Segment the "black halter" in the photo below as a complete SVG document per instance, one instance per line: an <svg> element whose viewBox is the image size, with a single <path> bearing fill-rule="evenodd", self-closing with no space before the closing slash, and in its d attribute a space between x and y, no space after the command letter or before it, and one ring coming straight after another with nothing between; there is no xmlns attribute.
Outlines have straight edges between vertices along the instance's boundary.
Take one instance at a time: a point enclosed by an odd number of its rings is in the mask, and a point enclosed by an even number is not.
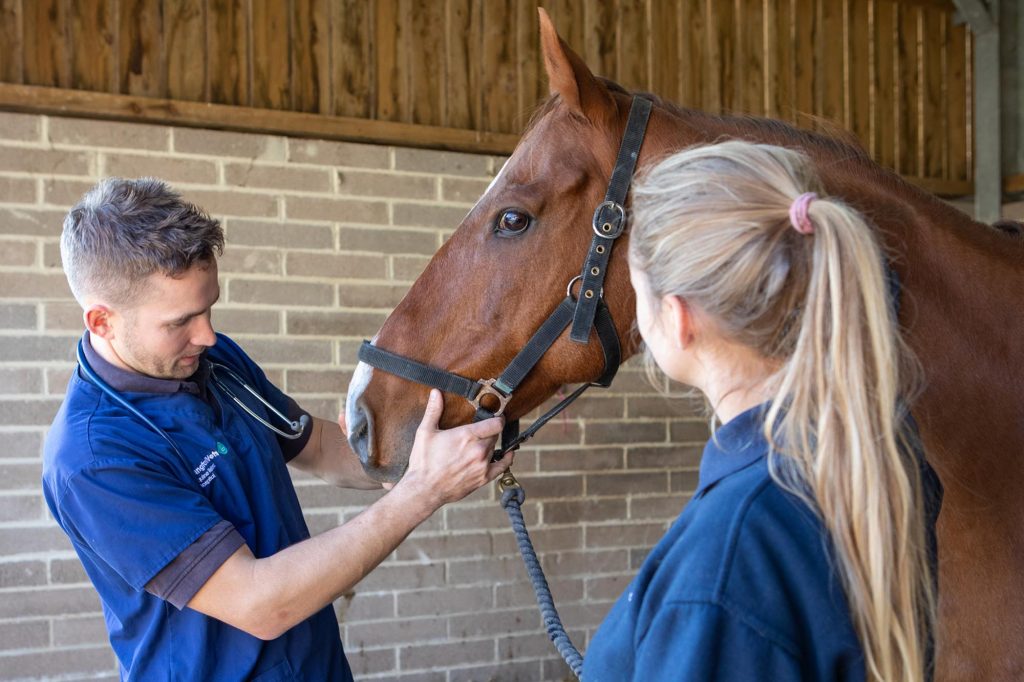
<svg viewBox="0 0 1024 682"><path fill-rule="evenodd" d="M609 386L617 371L621 358L619 339L603 295L603 284L613 245L626 229L625 203L652 105L650 100L634 96L626 128L604 200L595 210L593 221L594 235L581 272L569 282L565 298L554 310L499 377L474 381L449 371L433 367L377 347L366 341L360 346L358 358L373 367L409 380L462 396L476 408L476 421L502 415L517 388L571 322L570 339L576 343L589 344L591 330L595 328L604 356L604 371L597 380L582 385L534 422L526 432L519 434L519 420L506 421L500 446L491 460L496 461L534 435L541 427L571 404L590 386ZM497 409L488 409L480 401L490 395L497 403ZM577 299L571 294L576 281L581 282Z"/></svg>

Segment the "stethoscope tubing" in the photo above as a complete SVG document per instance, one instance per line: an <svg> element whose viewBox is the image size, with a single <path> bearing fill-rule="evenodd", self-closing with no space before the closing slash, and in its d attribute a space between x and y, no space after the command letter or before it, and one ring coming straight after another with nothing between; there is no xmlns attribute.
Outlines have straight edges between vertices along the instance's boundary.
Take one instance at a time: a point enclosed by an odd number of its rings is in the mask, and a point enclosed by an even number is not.
<svg viewBox="0 0 1024 682"><path fill-rule="evenodd" d="M247 413L264 426L281 436L290 439L297 439L303 434L309 422L309 417L305 414L297 421L290 420L258 393L230 368L222 364L210 362L212 384L227 395ZM108 397L126 410L163 438L184 462L185 457L169 435L97 374L86 358L83 346L83 340L79 340L76 350L78 364L85 376ZM273 414L289 425L294 433L290 434L283 432L257 414L236 395L215 373L222 369L228 376L251 394Z"/></svg>

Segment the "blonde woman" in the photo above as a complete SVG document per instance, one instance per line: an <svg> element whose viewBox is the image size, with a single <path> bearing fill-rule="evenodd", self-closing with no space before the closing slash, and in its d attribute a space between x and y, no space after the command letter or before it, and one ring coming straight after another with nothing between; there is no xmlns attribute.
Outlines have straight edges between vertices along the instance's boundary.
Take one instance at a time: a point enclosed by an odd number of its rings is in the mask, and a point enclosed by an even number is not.
<svg viewBox="0 0 1024 682"><path fill-rule="evenodd" d="M721 425L704 449L697 491L593 637L585 659L585 682L636 680L826 680L919 681L930 677L934 602L934 524L942 494L938 481L911 443L912 431L900 400L909 396L912 363L900 339L879 244L861 216L837 199L825 196L809 160L798 151L734 141L679 152L654 166L636 186L629 264L637 296L637 325L652 358L670 378L701 390Z"/></svg>

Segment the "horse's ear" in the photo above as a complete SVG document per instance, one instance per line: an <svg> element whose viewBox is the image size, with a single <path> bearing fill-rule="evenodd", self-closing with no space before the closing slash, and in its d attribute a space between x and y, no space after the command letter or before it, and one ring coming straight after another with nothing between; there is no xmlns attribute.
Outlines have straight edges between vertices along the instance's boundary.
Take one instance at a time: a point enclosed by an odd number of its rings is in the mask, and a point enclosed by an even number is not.
<svg viewBox="0 0 1024 682"><path fill-rule="evenodd" d="M543 8L538 7L542 50L545 69L548 77L550 93L560 95L564 103L572 109L591 119L594 112L606 110L593 108L612 101L607 89L599 82L580 57L568 47L558 34L549 16Z"/></svg>

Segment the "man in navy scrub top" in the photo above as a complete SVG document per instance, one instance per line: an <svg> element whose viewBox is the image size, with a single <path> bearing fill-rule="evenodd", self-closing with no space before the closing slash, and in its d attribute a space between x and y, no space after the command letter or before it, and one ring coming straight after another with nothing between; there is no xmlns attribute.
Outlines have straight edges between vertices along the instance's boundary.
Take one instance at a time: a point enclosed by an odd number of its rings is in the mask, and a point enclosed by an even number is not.
<svg viewBox="0 0 1024 682"><path fill-rule="evenodd" d="M72 291L84 311L85 332L80 345L81 361L46 440L42 488L51 512L70 539L99 595L122 680L311 680L352 680L331 604L381 562L418 525L442 505L461 498L499 475L510 462L488 463L501 423L496 419L446 431L436 429L442 406L439 394L433 393L417 435L406 476L353 520L311 539L286 464L342 487L373 489L381 485L367 476L347 444L340 424L311 417L276 387L233 340L212 330L210 310L220 296L216 257L224 247L221 225L157 180L104 179L66 215L61 241L63 264Z"/></svg>

